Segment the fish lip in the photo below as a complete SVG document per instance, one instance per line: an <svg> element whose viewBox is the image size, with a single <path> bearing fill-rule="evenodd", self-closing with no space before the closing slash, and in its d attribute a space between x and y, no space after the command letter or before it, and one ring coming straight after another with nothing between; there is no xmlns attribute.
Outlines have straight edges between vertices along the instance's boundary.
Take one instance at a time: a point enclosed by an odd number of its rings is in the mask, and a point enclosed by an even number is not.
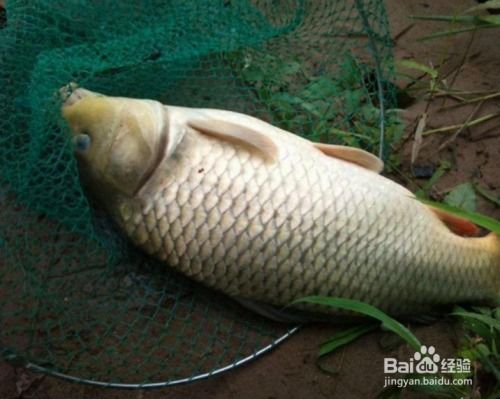
<svg viewBox="0 0 500 399"><path fill-rule="evenodd" d="M98 96L99 94L93 92L79 87L75 82L70 82L69 84L65 85L59 89L59 94L62 101L62 107L64 108L73 105L79 101L83 98L90 96Z"/></svg>
<svg viewBox="0 0 500 399"><path fill-rule="evenodd" d="M168 144L168 124L166 124L164 128L161 132L160 141L158 146L158 150L154 159L150 167L149 167L141 178L137 187L133 194L134 197L137 196L150 180L161 163L162 163L166 156L166 151Z"/></svg>

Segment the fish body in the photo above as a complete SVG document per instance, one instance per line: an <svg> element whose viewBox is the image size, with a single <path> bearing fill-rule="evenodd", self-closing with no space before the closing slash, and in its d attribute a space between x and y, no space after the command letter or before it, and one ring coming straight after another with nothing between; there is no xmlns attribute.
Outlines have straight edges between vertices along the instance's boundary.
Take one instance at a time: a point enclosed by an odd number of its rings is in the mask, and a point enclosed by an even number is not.
<svg viewBox="0 0 500 399"><path fill-rule="evenodd" d="M92 144L79 154L81 172L90 190L98 197L129 238L146 252L193 279L235 298L280 308L304 296L317 295L351 298L367 302L397 316L426 311L436 306L460 302L475 302L497 299L500 285L500 249L498 235L479 238L463 237L453 233L432 209L416 200L410 191L379 174L381 163L375 157L360 150L314 143L250 116L228 111L167 106L153 101L101 96L78 88L68 97L62 111L75 137L89 134ZM328 309L314 308L320 313Z"/></svg>

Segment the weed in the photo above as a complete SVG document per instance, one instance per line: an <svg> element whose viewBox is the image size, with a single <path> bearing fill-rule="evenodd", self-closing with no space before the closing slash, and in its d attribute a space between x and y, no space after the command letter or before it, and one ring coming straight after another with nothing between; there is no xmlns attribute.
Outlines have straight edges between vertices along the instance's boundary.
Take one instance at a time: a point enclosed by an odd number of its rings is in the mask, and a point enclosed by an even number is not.
<svg viewBox="0 0 500 399"><path fill-rule="evenodd" d="M401 139L404 129L395 110L388 110L386 114L384 138L381 137L381 108L375 93L373 70L350 53L340 58L344 60L339 66L335 78L322 74L317 76L304 65L295 60L285 60L269 55L257 57L254 52L248 51L243 54L239 51L231 57L233 68L238 78L252 88L258 100L266 106L274 123L287 130L300 134L309 139L327 143L334 143L363 148L373 151L380 148L382 142L393 144Z"/></svg>
<svg viewBox="0 0 500 399"><path fill-rule="evenodd" d="M435 21L448 23L458 27L438 32L428 36L422 37L421 40L427 40L469 32L473 32L478 30L485 29L500 28L500 15L490 15L485 11L492 10L500 10L500 0L490 0L482 4L470 8L464 11L463 15L451 16L442 15L420 16L413 16L414 19ZM476 15L467 15L469 14L478 14Z"/></svg>

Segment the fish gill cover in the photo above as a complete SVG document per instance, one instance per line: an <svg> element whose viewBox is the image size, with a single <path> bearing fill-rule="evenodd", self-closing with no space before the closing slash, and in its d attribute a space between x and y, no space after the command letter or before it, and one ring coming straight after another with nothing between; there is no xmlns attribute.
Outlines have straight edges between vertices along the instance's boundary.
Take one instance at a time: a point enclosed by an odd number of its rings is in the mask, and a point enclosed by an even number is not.
<svg viewBox="0 0 500 399"><path fill-rule="evenodd" d="M389 143L397 139L402 129L389 111L394 97L388 81L392 74L390 41L383 2L376 0L183 0L115 1L9 0L0 20L0 328L0 351L6 359L90 383L125 384L170 384L198 378L246 359L285 335L291 327L273 323L242 310L232 302L189 281L131 248L104 215L88 200L81 186L66 127L60 116L59 88L70 82L105 94L156 99L170 105L220 108L247 113L314 140L359 146L387 156Z"/></svg>

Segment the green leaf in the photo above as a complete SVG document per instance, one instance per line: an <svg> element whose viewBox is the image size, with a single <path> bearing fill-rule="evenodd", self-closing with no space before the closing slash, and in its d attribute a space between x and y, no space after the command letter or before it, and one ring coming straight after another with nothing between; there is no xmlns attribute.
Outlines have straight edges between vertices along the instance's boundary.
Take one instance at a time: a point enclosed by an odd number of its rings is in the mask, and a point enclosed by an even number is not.
<svg viewBox="0 0 500 399"><path fill-rule="evenodd" d="M299 95L306 100L310 101L317 100L327 100L339 95L339 89L336 83L331 79L325 76L316 78L309 83Z"/></svg>
<svg viewBox="0 0 500 399"><path fill-rule="evenodd" d="M463 326L465 331L468 331L475 335L481 337L482 339L491 340L494 336L492 333L491 328L479 321L474 319L463 319Z"/></svg>
<svg viewBox="0 0 500 399"><path fill-rule="evenodd" d="M241 71L241 74L244 80L255 83L255 82L259 82L265 80L266 76L262 68L252 65Z"/></svg>
<svg viewBox="0 0 500 399"><path fill-rule="evenodd" d="M269 97L269 102L273 110L280 115L280 119L290 119L295 117L297 113L295 105L300 104L302 100L298 97L292 96L287 93L280 93L272 93Z"/></svg>
<svg viewBox="0 0 500 399"><path fill-rule="evenodd" d="M364 94L363 91L358 89L359 90L355 90L347 91L345 95L344 102L345 111L347 115L354 115L359 111Z"/></svg>
<svg viewBox="0 0 500 399"><path fill-rule="evenodd" d="M363 75L360 66L355 58L350 56L346 56L344 61L341 65L340 70L340 75L339 84L341 84L344 90L351 90L359 86L360 82L362 81Z"/></svg>
<svg viewBox="0 0 500 399"><path fill-rule="evenodd" d="M489 356L491 355L491 351L490 350L485 344L481 343L480 343L476 345L475 348L478 352L484 356Z"/></svg>
<svg viewBox="0 0 500 399"><path fill-rule="evenodd" d="M363 302L351 299L331 297L315 296L310 296L293 301L292 304L301 303L308 303L321 305L352 311L371 317L380 321L385 328L397 334L409 344L414 350L420 350L421 344L419 340L404 326L396 320L392 318L377 308L373 306Z"/></svg>
<svg viewBox="0 0 500 399"><path fill-rule="evenodd" d="M476 196L474 188L471 183L465 183L457 186L451 191L448 193L444 199L444 202L452 206L463 209L470 212L474 212L476 209Z"/></svg>
<svg viewBox="0 0 500 399"><path fill-rule="evenodd" d="M301 107L313 115L319 118L323 117L323 110L318 106L321 105L316 102L314 103L302 101L300 104Z"/></svg>
<svg viewBox="0 0 500 399"><path fill-rule="evenodd" d="M405 126L401 123L390 123L390 120L386 128L386 141L390 143L398 143L401 139L402 138L405 131Z"/></svg>
<svg viewBox="0 0 500 399"><path fill-rule="evenodd" d="M469 359L472 363L477 360L477 354L475 350L469 346L467 344L467 346L459 348L456 354L456 357L465 359ZM471 374L475 371L473 370L474 369L470 370L468 374ZM467 343L471 344L470 337Z"/></svg>
<svg viewBox="0 0 500 399"><path fill-rule="evenodd" d="M336 334L330 339L322 344L321 345L318 355L319 358L334 351L340 347L345 345L353 341L359 337L377 328L377 325L369 324L367 325L361 325L352 327L340 332L341 333Z"/></svg>
<svg viewBox="0 0 500 399"><path fill-rule="evenodd" d="M421 203L427 204L455 215L466 219L478 225L496 233L500 235L500 223L494 219L482 214L471 212L445 204L430 200L422 198L417 198Z"/></svg>
<svg viewBox="0 0 500 399"><path fill-rule="evenodd" d="M279 80L284 78L290 75L293 75L297 73L301 70L301 63L294 61L286 61L276 60L276 64L275 64L274 68L270 68L274 75L274 80Z"/></svg>
<svg viewBox="0 0 500 399"><path fill-rule="evenodd" d="M296 61L285 61L270 55L257 60L247 66L240 71L243 79L249 82L256 83L261 83L268 86L272 83L279 88L285 87L288 81L290 81L291 77L301 71L301 64Z"/></svg>
<svg viewBox="0 0 500 399"><path fill-rule="evenodd" d="M483 342L494 342L495 339L500 338L500 331L493 326L491 323L500 322L495 316L491 308L487 313L478 313L480 317L481 315L485 316L485 319L471 316L469 317L460 316L463 321L463 326L464 330L469 332L473 334L473 336L480 337ZM466 310L461 308L457 306L453 311L462 312L466 312ZM471 311L471 315L475 314L476 309L472 308Z"/></svg>
<svg viewBox="0 0 500 399"><path fill-rule="evenodd" d="M376 125L381 122L380 121L380 109L375 107L371 104L366 104L361 107L361 114L364 122L369 125ZM393 127L397 124L390 124L390 121L388 121L389 127Z"/></svg>

